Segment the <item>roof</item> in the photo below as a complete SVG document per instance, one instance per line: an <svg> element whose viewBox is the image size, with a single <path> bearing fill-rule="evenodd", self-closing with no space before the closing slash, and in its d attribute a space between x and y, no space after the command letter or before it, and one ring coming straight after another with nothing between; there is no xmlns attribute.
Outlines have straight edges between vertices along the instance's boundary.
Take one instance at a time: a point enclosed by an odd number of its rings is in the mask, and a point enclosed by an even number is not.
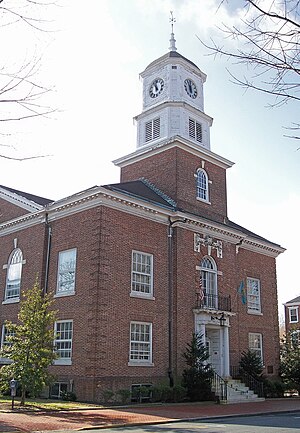
<svg viewBox="0 0 300 433"><path fill-rule="evenodd" d="M172 209L176 209L176 203L169 197L161 191L154 185L145 179L143 178L136 181L132 181L115 184L104 185L103 188L108 189L115 192L119 192L127 195L131 197L135 197L160 206L166 207Z"/></svg>
<svg viewBox="0 0 300 433"><path fill-rule="evenodd" d="M54 200L52 200L42 197L31 194L21 191L11 188L1 185L0 184L0 188L2 188L8 191L23 197L24 198L42 206L44 206L50 203L54 202Z"/></svg>
<svg viewBox="0 0 300 433"><path fill-rule="evenodd" d="M186 213L185 209L179 209L175 201L160 190L153 184L147 180L143 178L140 180L108 185L102 187L112 191L119 192L128 196L137 198L169 209L174 211L178 210L184 213ZM267 239L243 227L226 218L224 223L217 222L227 228L231 228L239 231L243 234L251 237L260 241L269 243L277 247L280 247L280 245L270 241ZM214 223L218 221L210 220L206 216L205 219ZM194 216L203 216L199 214Z"/></svg>
<svg viewBox="0 0 300 433"><path fill-rule="evenodd" d="M300 305L300 296L297 297L291 300L286 302L285 305L287 304L294 303L299 303Z"/></svg>
<svg viewBox="0 0 300 433"><path fill-rule="evenodd" d="M166 60L170 58L179 58L184 60L194 67L195 68L200 71L199 67L191 61L176 51L169 51L169 52L155 60L148 65L145 70L146 70L149 68L150 68L158 62Z"/></svg>

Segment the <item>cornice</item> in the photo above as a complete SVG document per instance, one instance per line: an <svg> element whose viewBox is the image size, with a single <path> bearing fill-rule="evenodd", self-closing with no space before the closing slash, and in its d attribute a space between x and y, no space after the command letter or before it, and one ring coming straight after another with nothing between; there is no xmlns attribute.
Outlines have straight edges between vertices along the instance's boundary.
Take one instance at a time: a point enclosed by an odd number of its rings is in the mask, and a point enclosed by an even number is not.
<svg viewBox="0 0 300 433"><path fill-rule="evenodd" d="M237 229L227 227L223 224L215 222L179 211L175 212L170 209L151 203L146 202L138 198L130 197L118 192L108 192L104 187L95 187L93 188L50 204L38 212L28 214L7 222L0 225L0 236L4 236L8 234L40 224L45 222L47 216L48 223L99 206L104 206L142 218L144 218L164 224L168 225L171 218L173 226L178 226L191 231L201 233L235 245L242 249L248 250L269 256L276 257L286 250L280 246L264 240L259 240L252 236L248 235Z"/></svg>
<svg viewBox="0 0 300 433"><path fill-rule="evenodd" d="M175 136L168 139L155 144L144 146L137 149L133 152L115 160L113 162L115 165L121 168L136 162L141 161L151 156L156 155L167 150L171 149L175 147L179 148L216 165L226 169L232 167L234 163L223 157L211 151L179 136Z"/></svg>
<svg viewBox="0 0 300 433"><path fill-rule="evenodd" d="M171 107L182 108L190 111L195 115L199 117L199 116L206 120L209 124L209 126L211 126L213 122L213 118L205 113L201 111L197 108L191 105L184 101L164 101L159 104L152 106L133 118L135 122L146 117L156 112L161 109L162 110L166 108Z"/></svg>
<svg viewBox="0 0 300 433"><path fill-rule="evenodd" d="M1 198L28 211L36 211L40 210L44 207L40 205L39 205L34 202L27 199L22 196L12 192L0 187L0 198Z"/></svg>

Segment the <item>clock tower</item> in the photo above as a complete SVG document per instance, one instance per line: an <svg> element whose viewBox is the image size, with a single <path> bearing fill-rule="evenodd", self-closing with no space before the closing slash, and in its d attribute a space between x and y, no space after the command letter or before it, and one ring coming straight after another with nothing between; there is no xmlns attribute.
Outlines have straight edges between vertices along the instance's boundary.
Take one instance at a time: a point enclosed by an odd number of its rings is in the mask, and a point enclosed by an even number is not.
<svg viewBox="0 0 300 433"><path fill-rule="evenodd" d="M137 136L136 151L113 162L121 168L121 183L145 178L176 202L178 208L201 215L222 223L227 217L226 182L226 169L234 164L211 151L210 140L210 129L213 119L204 112L204 105L203 86L206 80L206 76L196 64L177 52L173 29L173 17L169 51L164 55L150 63L140 75L142 80L143 96L142 112L134 118L137 128Z"/></svg>
<svg viewBox="0 0 300 433"><path fill-rule="evenodd" d="M143 112L135 117L137 128L137 148L164 142L175 136L179 136L187 139L199 146L210 150L210 136L209 129L212 124L212 118L204 113L203 85L206 79L206 75L192 62L177 52L174 35L172 27L169 52L151 63L146 68L140 75L143 87Z"/></svg>

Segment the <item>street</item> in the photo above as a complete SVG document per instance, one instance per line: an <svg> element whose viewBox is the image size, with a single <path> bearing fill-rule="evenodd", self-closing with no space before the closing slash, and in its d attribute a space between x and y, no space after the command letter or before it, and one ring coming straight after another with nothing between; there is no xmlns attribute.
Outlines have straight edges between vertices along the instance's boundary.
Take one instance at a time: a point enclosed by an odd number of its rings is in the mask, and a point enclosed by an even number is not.
<svg viewBox="0 0 300 433"><path fill-rule="evenodd" d="M300 412L273 414L254 416L244 416L221 418L213 420L182 422L178 422L163 424L138 426L134 427L127 427L106 429L104 433L116 433L125 432L132 433L196 433L194 432L203 433L286 433L299 433L300 427ZM97 429L89 429L89 433L95 433L100 431Z"/></svg>

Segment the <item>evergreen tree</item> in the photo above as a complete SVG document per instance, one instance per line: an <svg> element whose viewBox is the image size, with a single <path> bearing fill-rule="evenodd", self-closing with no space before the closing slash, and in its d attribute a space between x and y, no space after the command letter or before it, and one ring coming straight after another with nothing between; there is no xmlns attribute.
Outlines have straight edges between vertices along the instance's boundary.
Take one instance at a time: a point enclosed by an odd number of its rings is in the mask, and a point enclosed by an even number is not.
<svg viewBox="0 0 300 433"><path fill-rule="evenodd" d="M262 379L263 368L263 364L261 358L255 351L248 349L247 351L243 351L241 355L240 366L241 370L245 372L254 378L258 380Z"/></svg>
<svg viewBox="0 0 300 433"><path fill-rule="evenodd" d="M191 401L201 401L210 400L214 397L211 391L211 380L213 376L213 371L210 364L208 362L209 354L202 340L202 335L193 333L191 343L189 343L183 356L188 367L183 372L183 379L182 384L187 390L187 395Z"/></svg>
<svg viewBox="0 0 300 433"><path fill-rule="evenodd" d="M299 331L295 331L291 330L284 339L282 343L281 350L281 362L280 367L281 377L284 383L291 389L296 389L300 396L300 336Z"/></svg>
<svg viewBox="0 0 300 433"><path fill-rule="evenodd" d="M18 386L21 390L21 405L25 405L25 397L28 392L32 396L36 396L40 393L44 386L48 384L51 378L48 368L53 362L56 357L53 345L54 334L53 330L56 316L56 312L50 309L53 302L49 295L44 295L37 282L36 282L32 288L22 293L22 299L20 303L20 310L18 315L19 323L14 323L7 321L5 325L7 332L6 344L4 344L0 355L5 358L9 358L12 362L8 365L3 366L0 371L0 379L2 389L7 389L8 382L13 378L18 381Z"/></svg>

